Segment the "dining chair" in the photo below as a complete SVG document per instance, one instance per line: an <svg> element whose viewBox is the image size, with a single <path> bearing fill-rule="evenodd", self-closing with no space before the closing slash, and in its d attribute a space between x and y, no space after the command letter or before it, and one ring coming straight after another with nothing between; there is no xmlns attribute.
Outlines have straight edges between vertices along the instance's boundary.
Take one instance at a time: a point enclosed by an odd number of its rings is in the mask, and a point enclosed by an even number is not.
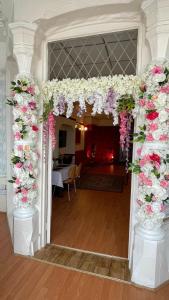
<svg viewBox="0 0 169 300"><path fill-rule="evenodd" d="M82 167L82 163L78 164L80 165L76 165L76 179L80 179L81 171Z"/></svg>
<svg viewBox="0 0 169 300"><path fill-rule="evenodd" d="M64 180L63 183L67 185L68 197L69 202L70 200L70 185L74 185L74 190L76 193L76 165L71 165L73 166L70 166L68 173L68 179Z"/></svg>

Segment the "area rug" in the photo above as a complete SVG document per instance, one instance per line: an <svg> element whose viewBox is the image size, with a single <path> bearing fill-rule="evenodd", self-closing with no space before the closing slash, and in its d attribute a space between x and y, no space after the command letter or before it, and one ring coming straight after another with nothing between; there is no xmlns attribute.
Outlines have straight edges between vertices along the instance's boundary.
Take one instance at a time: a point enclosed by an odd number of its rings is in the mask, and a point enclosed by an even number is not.
<svg viewBox="0 0 169 300"><path fill-rule="evenodd" d="M82 189L96 190L100 191L117 192L121 192L123 191L124 177L122 176L111 175L99 174L83 174L80 179L77 183L77 188Z"/></svg>
<svg viewBox="0 0 169 300"><path fill-rule="evenodd" d="M58 266L60 266L85 273L91 274L97 276L114 280L120 280L130 284L130 272L128 266L128 260L123 258L119 258L103 255L88 252L74 249L55 245L49 244L42 249L36 252L33 258L37 260Z"/></svg>

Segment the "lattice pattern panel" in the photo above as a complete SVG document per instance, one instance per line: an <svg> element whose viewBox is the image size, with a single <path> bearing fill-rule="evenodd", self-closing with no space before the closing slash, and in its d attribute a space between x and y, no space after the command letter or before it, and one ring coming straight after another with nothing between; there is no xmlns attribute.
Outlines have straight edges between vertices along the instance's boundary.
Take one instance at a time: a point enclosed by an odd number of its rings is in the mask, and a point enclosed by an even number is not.
<svg viewBox="0 0 169 300"><path fill-rule="evenodd" d="M114 32L116 33L98 35L60 41L52 42L48 45L49 70L48 79L58 78L60 80L66 78L88 78L98 76L105 76L119 74L128 75L136 73L137 51L137 30L128 30L130 31Z"/></svg>

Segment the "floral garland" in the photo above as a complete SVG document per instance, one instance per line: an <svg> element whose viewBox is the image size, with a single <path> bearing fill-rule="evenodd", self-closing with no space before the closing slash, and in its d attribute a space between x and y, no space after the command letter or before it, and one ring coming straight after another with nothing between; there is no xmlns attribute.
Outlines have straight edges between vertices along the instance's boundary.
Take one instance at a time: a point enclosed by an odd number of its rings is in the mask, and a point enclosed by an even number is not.
<svg viewBox="0 0 169 300"><path fill-rule="evenodd" d="M139 204L138 217L141 223L151 228L156 224L160 225L164 217L165 204L168 203L169 173L169 152L168 148L169 144L169 65L166 61L160 64L150 65L144 75L143 79L144 81L140 87L140 93L132 114L139 116L139 132L135 134L135 141L143 143L143 146L137 150L138 158L130 167L131 170L138 175L139 183L139 189L137 203Z"/></svg>
<svg viewBox="0 0 169 300"><path fill-rule="evenodd" d="M13 106L14 126L13 124L14 142L14 147L11 159L13 166L13 172L14 174L12 178L9 182L13 183L15 194L14 199L14 203L16 207L24 208L33 206L32 205L35 201L37 197L37 185L36 181L38 173L37 163L38 159L37 147L38 137L38 133L39 129L37 124L38 120L37 112L38 110L38 100L37 96L40 92L33 82L33 80L23 76L19 76L16 80L11 83L11 97L7 100L7 104Z"/></svg>
<svg viewBox="0 0 169 300"><path fill-rule="evenodd" d="M120 122L120 136L121 134L120 142L122 150L125 150L126 154L126 159L128 162L128 151L130 138L131 122L132 111L134 107L134 100L132 95L134 89L139 89L140 81L139 77L131 75L130 76L117 75L113 76L84 79L65 79L61 81L56 80L48 81L42 85L42 94L44 101L44 109L43 120L47 120L51 112L57 116L64 114L69 118L73 112L75 102L79 101L79 110L77 114L80 117L87 109L87 104L92 105L93 107L92 115L104 113L107 115L111 114L113 117L113 124L116 125ZM51 130L53 145L55 144L54 135ZM126 116L126 119L122 118L125 112Z"/></svg>

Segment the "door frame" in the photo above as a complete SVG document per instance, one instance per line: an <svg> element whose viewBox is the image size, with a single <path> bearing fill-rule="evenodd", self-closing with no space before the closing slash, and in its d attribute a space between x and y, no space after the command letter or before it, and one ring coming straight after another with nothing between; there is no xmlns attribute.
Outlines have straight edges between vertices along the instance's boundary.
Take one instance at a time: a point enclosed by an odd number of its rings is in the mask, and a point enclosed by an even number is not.
<svg viewBox="0 0 169 300"><path fill-rule="evenodd" d="M50 42L69 39L73 38L89 36L106 33L111 33L125 30L136 29L138 30L137 51L137 61L136 74L140 74L144 67L143 49L145 45L145 29L144 24L139 21L130 21L126 22L122 19L119 27L119 19L117 23L112 22L106 23L106 19L105 21L98 24L85 24L85 28L83 23L78 26L80 27L70 26L64 27L64 29L53 28L47 32L47 36L44 42L43 47L43 75L44 79L47 79L48 73L48 43ZM51 227L52 205L52 191L51 193L52 185L52 175L52 152L51 141L49 137L47 145L47 149L42 151L45 158L43 165L42 185L43 187L42 205L43 209L41 214L42 242L43 247L46 243L50 243L51 235ZM128 252L129 266L131 267L133 249L134 233L134 229L136 222L135 212L136 208L136 202L135 196L138 190L137 177L135 174L132 174L131 190L130 203L130 213L129 236ZM136 146L134 143L133 148L133 161L135 160L136 154ZM137 119L134 125L134 130L137 131Z"/></svg>

